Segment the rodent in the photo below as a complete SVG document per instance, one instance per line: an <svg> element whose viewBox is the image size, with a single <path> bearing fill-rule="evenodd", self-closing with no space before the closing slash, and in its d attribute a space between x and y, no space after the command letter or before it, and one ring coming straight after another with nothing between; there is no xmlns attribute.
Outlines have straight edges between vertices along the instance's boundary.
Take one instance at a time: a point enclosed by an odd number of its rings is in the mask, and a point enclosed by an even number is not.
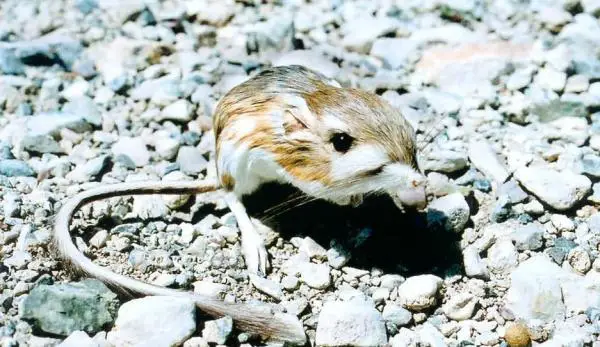
<svg viewBox="0 0 600 347"><path fill-rule="evenodd" d="M403 190L422 187L425 181L418 164L414 130L400 112L376 94L352 88L345 88L318 72L299 65L269 67L228 91L217 104L213 117L217 182L207 179L194 182L144 182L112 184L84 191L69 199L61 208L55 222L55 243L61 255L73 268L98 279L123 292L140 295L152 295L187 296L193 299L201 310L216 317L227 315L231 317L238 328L274 340L303 344L307 340L301 323L294 315L274 314L239 303L232 304L186 292L156 286L117 274L95 264L83 255L72 242L69 231L69 224L76 210L86 203L114 196L144 194L198 194L219 189L225 190L227 204L235 216L240 230L243 255L251 277L265 274L268 267L267 250L240 200L242 196L255 192L262 184L270 182L291 184L310 197L327 200L339 205L360 204L364 195L386 193L396 196Z"/></svg>

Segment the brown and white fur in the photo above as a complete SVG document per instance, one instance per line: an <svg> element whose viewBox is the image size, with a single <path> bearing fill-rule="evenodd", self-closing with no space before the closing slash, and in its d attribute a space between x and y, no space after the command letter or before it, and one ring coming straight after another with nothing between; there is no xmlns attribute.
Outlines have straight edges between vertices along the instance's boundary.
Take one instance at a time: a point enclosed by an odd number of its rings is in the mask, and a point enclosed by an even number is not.
<svg viewBox="0 0 600 347"><path fill-rule="evenodd" d="M376 95L360 90L340 87L337 83L312 70L295 65L266 69L230 90L218 103L214 116L215 156L218 182L145 182L110 185L85 191L72 198L60 209L55 226L55 238L59 251L76 268L118 289L141 295L184 295L192 298L200 309L215 316L230 315L240 328L269 338L302 344L305 339L301 323L288 315L274 314L236 304L230 304L188 293L155 286L110 272L87 259L73 244L69 232L69 224L76 210L85 203L109 197L130 194L170 194L199 193L220 189L225 189L227 204L235 216L240 230L243 255L251 277L265 274L269 266L266 247L241 202L241 197L254 192L264 183L273 182L291 184L310 197L327 200L337 204L360 204L363 195L382 193L394 196L413 187L422 187L425 180L418 169L414 131L400 112Z"/></svg>

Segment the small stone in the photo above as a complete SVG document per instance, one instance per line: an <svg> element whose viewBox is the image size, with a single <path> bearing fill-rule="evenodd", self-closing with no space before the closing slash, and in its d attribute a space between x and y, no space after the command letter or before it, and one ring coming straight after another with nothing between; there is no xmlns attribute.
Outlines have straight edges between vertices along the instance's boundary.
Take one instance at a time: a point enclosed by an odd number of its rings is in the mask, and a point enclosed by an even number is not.
<svg viewBox="0 0 600 347"><path fill-rule="evenodd" d="M558 210L567 210L583 199L591 189L591 183L590 178L567 171L559 172L548 168L538 167L524 167L519 169L514 173L518 181L541 200Z"/></svg>
<svg viewBox="0 0 600 347"><path fill-rule="evenodd" d="M157 154L162 158L169 161L175 158L180 148L180 142L176 139L168 137L161 137L155 141L155 149Z"/></svg>
<svg viewBox="0 0 600 347"><path fill-rule="evenodd" d="M202 336L206 341L210 343L214 343L222 345L226 343L230 336L232 332L233 328L233 320L227 316L217 320L209 321L205 322L203 331L202 332Z"/></svg>
<svg viewBox="0 0 600 347"><path fill-rule="evenodd" d="M557 71L552 68L548 67L544 67L538 71L538 73L535 78L535 82L541 87L556 91L561 91L565 87L567 76L565 72Z"/></svg>
<svg viewBox="0 0 600 347"><path fill-rule="evenodd" d="M587 273L591 268L592 263L589 254L585 250L580 247L577 247L570 250L567 256L567 260L573 269L582 274Z"/></svg>
<svg viewBox="0 0 600 347"><path fill-rule="evenodd" d="M500 239L493 244L488 251L488 265L493 272L501 273L510 270L515 267L518 263L518 253L516 248L513 244L511 240L505 239Z"/></svg>
<svg viewBox="0 0 600 347"><path fill-rule="evenodd" d="M10 268L14 268L18 270L23 269L27 266L27 264L31 262L32 258L31 254L29 252L16 250L13 253L13 255L4 259L4 265Z"/></svg>
<svg viewBox="0 0 600 347"><path fill-rule="evenodd" d="M123 137L113 144L112 148L112 152L114 156L118 156L122 155L126 156L132 160L134 164L138 167L144 166L148 164L150 160L150 154L145 144L141 138Z"/></svg>
<svg viewBox="0 0 600 347"><path fill-rule="evenodd" d="M316 332L315 343L318 346L381 346L387 344L387 337L385 323L380 313L371 304L359 299L347 302L337 301L329 301L324 304L319 315Z"/></svg>
<svg viewBox="0 0 600 347"><path fill-rule="evenodd" d="M570 251L572 249L576 247L576 243L563 237L558 237L554 242L554 246L548 249L547 252L554 262L562 266L562 262Z"/></svg>
<svg viewBox="0 0 600 347"><path fill-rule="evenodd" d="M403 38L379 38L374 41L370 51L370 56L380 58L390 69L394 70L402 67L409 63L414 54L415 54L418 47L417 43L412 40Z"/></svg>
<svg viewBox="0 0 600 347"><path fill-rule="evenodd" d="M427 218L429 225L433 225L442 224L445 229L452 232L458 233L462 232L468 221L470 214L470 210L469 206L461 193L453 193L437 199L431 202L428 207Z"/></svg>
<svg viewBox="0 0 600 347"><path fill-rule="evenodd" d="M327 250L327 259L328 263L332 268L336 269L340 269L347 264L350 260L350 254L344 250L334 247Z"/></svg>
<svg viewBox="0 0 600 347"><path fill-rule="evenodd" d="M442 150L440 151L436 151L432 153L427 157L422 165L424 170L434 171L446 173L450 173L462 170L468 166L466 155L454 151L446 150Z"/></svg>
<svg viewBox="0 0 600 347"><path fill-rule="evenodd" d="M507 80L506 85L507 89L515 91L520 90L526 87L531 83L532 77L532 73L531 69L520 69L511 74Z"/></svg>
<svg viewBox="0 0 600 347"><path fill-rule="evenodd" d="M194 293L205 296L215 298L220 298L226 294L228 289L227 285L216 283L207 280L198 281L193 283L194 289Z"/></svg>
<svg viewBox="0 0 600 347"><path fill-rule="evenodd" d="M327 258L327 250L317 243L310 237L305 237L302 242L299 248L300 251L305 253L312 259L318 259L323 260Z"/></svg>
<svg viewBox="0 0 600 347"><path fill-rule="evenodd" d="M579 93L587 91L589 86L589 80L586 76L582 75L573 75L568 78L566 84L565 89L565 93Z"/></svg>
<svg viewBox="0 0 600 347"><path fill-rule="evenodd" d="M114 328L107 334L107 341L116 346L137 345L159 345L163 346L180 345L190 337L196 330L196 307L193 301L186 298L158 296L150 296L129 301L120 306Z"/></svg>
<svg viewBox="0 0 600 347"><path fill-rule="evenodd" d="M35 153L39 153L43 154L46 153L59 154L64 153L64 150L60 147L59 143L50 136L38 135L31 136L27 135L22 139L21 144L25 150Z"/></svg>
<svg viewBox="0 0 600 347"><path fill-rule="evenodd" d="M393 32L398 27L399 23L397 20L390 17L386 17L374 18L376 17L366 16L359 16L345 23L343 30L345 33L341 43L344 47L352 51L362 53L366 53L370 51L374 41L385 34Z"/></svg>
<svg viewBox="0 0 600 347"><path fill-rule="evenodd" d="M412 311L420 311L434 306L437 302L437 298L438 292L441 288L443 280L435 275L419 275L407 278L405 282L398 287L398 297L402 305Z"/></svg>
<svg viewBox="0 0 600 347"><path fill-rule="evenodd" d="M299 284L300 283L298 278L294 276L286 276L282 279L281 283L283 287L284 288L289 291L292 291L298 288Z"/></svg>
<svg viewBox="0 0 600 347"><path fill-rule="evenodd" d="M477 250L473 247L467 247L463 252L463 261L466 275L470 277L484 279L489 279L490 275L489 271L486 264L482 259Z"/></svg>
<svg viewBox="0 0 600 347"><path fill-rule="evenodd" d="M331 284L331 280L330 271L328 266L324 264L304 263L300 264L301 280L309 286L309 287L322 290L327 288Z"/></svg>
<svg viewBox="0 0 600 347"><path fill-rule="evenodd" d="M219 2L215 1L210 3L210 11L206 10L205 4L193 2L186 3L186 12L188 16L195 16L198 23L207 24L218 27L224 26L235 16L236 12L235 2L231 1L227 1Z"/></svg>
<svg viewBox="0 0 600 347"><path fill-rule="evenodd" d="M392 290L396 288L405 281L405 278L399 275L391 274L386 274L381 277L381 281L380 285L382 288L386 288Z"/></svg>
<svg viewBox="0 0 600 347"><path fill-rule="evenodd" d="M505 332L504 337L509 347L529 347L531 344L531 339L528 330L526 326L520 323L511 323Z"/></svg>
<svg viewBox="0 0 600 347"><path fill-rule="evenodd" d="M203 156L201 152L195 147L187 146L182 146L179 150L176 161L180 166L180 170L184 173L188 175L197 175L207 168L208 162Z"/></svg>
<svg viewBox="0 0 600 347"><path fill-rule="evenodd" d="M538 225L534 223L531 223L524 226L520 227L512 234L512 238L515 243L517 249L522 251L525 250L536 250L540 249L543 245L543 238L544 230Z"/></svg>
<svg viewBox="0 0 600 347"><path fill-rule="evenodd" d="M477 170L481 171L485 176L499 183L505 182L509 175L508 171L504 165L500 160L492 148L487 142L481 141L470 141L468 152L469 159Z"/></svg>
<svg viewBox="0 0 600 347"><path fill-rule="evenodd" d="M473 295L466 293L461 293L451 297L448 302L444 305L443 310L447 317L453 320L457 321L461 321L469 319L474 315L476 306L478 301Z"/></svg>
<svg viewBox="0 0 600 347"><path fill-rule="evenodd" d="M401 306L389 303L385 306L382 313L382 316L388 326L388 330L395 332L401 327L407 325L411 322L412 318L412 313Z"/></svg>
<svg viewBox="0 0 600 347"><path fill-rule="evenodd" d="M270 296L278 300L283 300L283 292L282 288L280 284L271 280L259 276L254 274L249 274L250 280L254 287L261 292Z"/></svg>
<svg viewBox="0 0 600 347"><path fill-rule="evenodd" d="M20 314L21 318L31 323L35 329L48 333L65 336L79 330L92 334L104 329L113 322L118 303L117 296L108 289L102 282L95 280L84 280L76 283L49 285L37 285L24 300L20 308Z"/></svg>
<svg viewBox="0 0 600 347"><path fill-rule="evenodd" d="M32 177L36 175L36 172L25 162L20 160L14 159L7 159L3 160L0 160L0 175L11 177Z"/></svg>
<svg viewBox="0 0 600 347"><path fill-rule="evenodd" d="M167 106L161 111L160 115L157 119L157 121L169 120L173 121L182 122L188 122L192 120L194 115L194 109L192 104L186 100L182 99L175 102Z"/></svg>
<svg viewBox="0 0 600 347"><path fill-rule="evenodd" d="M99 231L90 238L89 243L89 244L97 249L99 249L105 246L108 238L108 231L104 229Z"/></svg>
<svg viewBox="0 0 600 347"><path fill-rule="evenodd" d="M67 174L65 178L78 182L87 182L97 177L104 170L105 170L110 163L110 157L106 155L97 157L89 161L79 165L72 171Z"/></svg>
<svg viewBox="0 0 600 347"><path fill-rule="evenodd" d="M251 28L246 31L246 47L248 52L259 52L263 53L268 52L282 52L291 50L293 46L293 41L295 34L295 28L293 18L291 15L278 15L280 16L275 16L266 21L254 24Z"/></svg>
<svg viewBox="0 0 600 347"><path fill-rule="evenodd" d="M390 294L390 290L386 288L377 288L372 291L371 297L373 301L377 304L381 304L382 303L389 298Z"/></svg>

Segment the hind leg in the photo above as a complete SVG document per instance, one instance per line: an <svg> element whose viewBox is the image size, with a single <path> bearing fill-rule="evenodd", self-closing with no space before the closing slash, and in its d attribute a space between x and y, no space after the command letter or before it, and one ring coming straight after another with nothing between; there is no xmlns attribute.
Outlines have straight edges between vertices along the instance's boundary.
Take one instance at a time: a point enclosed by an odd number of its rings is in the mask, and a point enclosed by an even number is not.
<svg viewBox="0 0 600 347"><path fill-rule="evenodd" d="M233 192L226 193L225 199L229 208L236 218L241 235L242 252L249 272L260 276L264 277L269 266L268 255L263 239L249 217L245 208L241 202Z"/></svg>

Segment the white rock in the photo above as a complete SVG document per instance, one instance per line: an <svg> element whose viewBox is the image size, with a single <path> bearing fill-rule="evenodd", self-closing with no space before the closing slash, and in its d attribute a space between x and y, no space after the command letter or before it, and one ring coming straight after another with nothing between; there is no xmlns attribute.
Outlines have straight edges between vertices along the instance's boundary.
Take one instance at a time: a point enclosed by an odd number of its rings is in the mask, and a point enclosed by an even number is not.
<svg viewBox="0 0 600 347"><path fill-rule="evenodd" d="M575 230L575 225L573 221L568 217L564 215L560 214L553 214L550 218L551 221L554 227L560 232L571 231Z"/></svg>
<svg viewBox="0 0 600 347"><path fill-rule="evenodd" d="M215 320L205 322L203 331L202 332L202 336L207 342L222 345L226 343L233 329L233 321L231 317L226 316L222 318Z"/></svg>
<svg viewBox="0 0 600 347"><path fill-rule="evenodd" d="M173 159L178 153L180 146L180 142L176 139L169 137L161 137L155 141L155 151L161 158L169 161Z"/></svg>
<svg viewBox="0 0 600 347"><path fill-rule="evenodd" d="M407 278L405 282L398 287L398 297L401 304L408 309L415 311L420 311L433 306L437 303L437 296L443 282L441 278L433 275L420 275Z"/></svg>
<svg viewBox="0 0 600 347"><path fill-rule="evenodd" d="M591 180L585 176L568 171L561 172L545 167L522 167L515 172L515 177L524 187L535 195L541 200L558 210L568 210L585 197L591 189Z"/></svg>
<svg viewBox="0 0 600 347"><path fill-rule="evenodd" d="M301 280L309 286L309 287L317 289L324 289L328 287L331 283L330 269L326 264L305 263L300 264Z"/></svg>
<svg viewBox="0 0 600 347"><path fill-rule="evenodd" d="M458 233L462 232L469 219L470 213L470 209L464 197L461 193L452 193L432 201L428 207L427 216L428 224L433 225L441 223L446 230Z"/></svg>
<svg viewBox="0 0 600 347"><path fill-rule="evenodd" d="M506 302L507 308L511 310L516 318L528 320L538 319L547 322L556 319L563 319L565 315L565 306L562 299L562 294L560 282L561 278L564 274L563 270L544 255L539 255L531 258L520 264L511 274L511 285L506 296Z"/></svg>
<svg viewBox="0 0 600 347"><path fill-rule="evenodd" d="M381 281L380 286L384 288L386 288L392 290L399 286L399 285L405 281L405 278L399 275L391 274L386 274L381 277Z"/></svg>
<svg viewBox="0 0 600 347"><path fill-rule="evenodd" d="M300 252L307 254L311 259L314 258L323 260L327 258L327 250L317 243L313 239L309 237L305 237L302 241L299 248Z"/></svg>
<svg viewBox="0 0 600 347"><path fill-rule="evenodd" d="M469 319L473 316L477 302L478 302L477 298L472 295L468 293L459 293L459 294L451 296L447 303L444 305L443 309L446 316L451 319L457 321L461 321Z"/></svg>
<svg viewBox="0 0 600 347"><path fill-rule="evenodd" d="M592 263L589 255L582 247L577 247L570 250L567 256L567 260L573 269L580 273L584 274L588 272L591 268Z"/></svg>
<svg viewBox="0 0 600 347"><path fill-rule="evenodd" d="M421 327L418 331L419 340L424 344L431 347L446 347L447 345L444 340L444 337L440 331L430 323L426 321Z"/></svg>
<svg viewBox="0 0 600 347"><path fill-rule="evenodd" d="M193 301L183 298L159 296L150 296L127 302L120 307L113 329L108 333L107 340L114 345L126 347L144 345L160 346L180 345L196 331L196 307Z"/></svg>
<svg viewBox="0 0 600 347"><path fill-rule="evenodd" d="M253 274L249 274L251 282L255 288L261 292L270 296L278 300L283 300L283 292L282 288L280 284L269 279L261 277L257 275Z"/></svg>
<svg viewBox="0 0 600 347"><path fill-rule="evenodd" d="M518 262L518 253L516 248L513 244L511 240L507 239L500 239L492 245L488 251L488 266L492 272L500 273L508 271L517 266Z"/></svg>
<svg viewBox="0 0 600 347"><path fill-rule="evenodd" d="M147 165L150 159L150 154L144 142L141 138L121 137L118 141L113 144L112 148L112 152L114 156L124 155L130 158L137 167L141 167Z"/></svg>
<svg viewBox="0 0 600 347"><path fill-rule="evenodd" d="M412 319L412 315L411 312L400 306L392 303L388 303L384 308L382 314L383 319L389 324L392 324L393 326L398 328L406 325L410 323Z"/></svg>
<svg viewBox="0 0 600 347"><path fill-rule="evenodd" d="M469 246L463 252L463 261L466 275L474 278L489 279L490 275L489 271L486 264L482 259L478 251L475 247Z"/></svg>
<svg viewBox="0 0 600 347"><path fill-rule="evenodd" d="M417 45L414 41L404 38L379 38L374 41L370 51L370 55L381 59L393 70L397 69L407 64L412 56L416 53Z"/></svg>
<svg viewBox="0 0 600 347"><path fill-rule="evenodd" d="M500 184L505 182L509 175L508 171L488 142L481 140L476 141L472 141L469 143L468 154L470 160L477 170L481 171L484 175Z"/></svg>
<svg viewBox="0 0 600 347"><path fill-rule="evenodd" d="M167 106L163 109L158 117L157 121L169 120L181 122L188 122L192 120L194 115L194 109L192 104L188 101L184 99L181 99Z"/></svg>
<svg viewBox="0 0 600 347"><path fill-rule="evenodd" d="M227 293L228 289L227 285L213 282L208 280L202 280L193 283L194 289L194 293L195 293L209 297L216 298L221 298Z"/></svg>
<svg viewBox="0 0 600 347"><path fill-rule="evenodd" d="M546 67L539 70L534 80L538 85L544 88L556 91L561 91L565 87L567 76L565 72L558 71L550 67Z"/></svg>
<svg viewBox="0 0 600 347"><path fill-rule="evenodd" d="M356 299L349 302L333 301L329 301L325 303L319 315L316 333L315 342L317 346L381 346L387 343L387 337L385 323L380 313L370 304L364 301Z"/></svg>
<svg viewBox="0 0 600 347"><path fill-rule="evenodd" d="M566 83L565 90L566 93L579 93L587 91L589 86L589 78L583 75L573 75L568 78Z"/></svg>
<svg viewBox="0 0 600 347"><path fill-rule="evenodd" d="M381 17L377 18L366 15L364 16L360 16L345 23L343 30L345 33L341 43L344 47L350 50L362 53L366 53L370 51L373 43L377 38L391 32L395 31L399 25L398 21L390 17Z"/></svg>

